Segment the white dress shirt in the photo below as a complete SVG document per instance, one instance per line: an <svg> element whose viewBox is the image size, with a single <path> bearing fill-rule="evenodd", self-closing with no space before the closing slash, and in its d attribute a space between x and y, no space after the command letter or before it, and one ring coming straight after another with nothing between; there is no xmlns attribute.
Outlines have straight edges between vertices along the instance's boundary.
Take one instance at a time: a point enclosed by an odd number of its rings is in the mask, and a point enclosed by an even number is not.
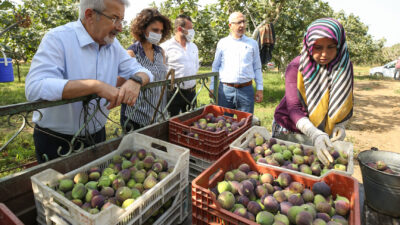
<svg viewBox="0 0 400 225"><path fill-rule="evenodd" d="M186 49L182 47L180 43L176 41L174 37L173 37L160 45L164 50L166 58L166 62L169 70L171 69L175 69L175 78L178 78L188 76L196 75L198 71L199 67L199 63L198 50L197 46L192 42L186 42ZM189 81L185 81L181 88L186 89L193 88L196 84L196 80L191 80Z"/></svg>
<svg viewBox="0 0 400 225"><path fill-rule="evenodd" d="M118 75L127 79L137 72L146 72L152 82L153 75L133 58L127 54L126 50L121 46L116 38L112 44L103 46L99 49L99 44L93 40L84 27L80 20L55 28L48 32L44 37L32 61L30 69L26 79L25 93L28 101L45 100L52 101L61 100L64 87L69 80L94 79L102 81L115 87ZM38 111L33 113L33 122L44 128L47 128L59 133L71 135L75 134L84 122L84 118L82 102L73 103L49 108L39 109L43 116L40 120ZM89 123L87 129L92 134L100 130L105 124L108 119L98 111L94 118ZM108 111L104 105L107 100L101 99L101 109L108 116ZM96 105L96 101L92 99L90 106L89 113L92 113Z"/></svg>
<svg viewBox="0 0 400 225"><path fill-rule="evenodd" d="M263 90L262 66L260 58L258 45L256 41L244 35L240 38L236 39L229 35L218 42L214 60L212 67L212 72L219 72L219 78L221 82L239 84L248 82L254 79L256 83L257 90ZM214 76L211 80L210 88L213 89L214 85Z"/></svg>

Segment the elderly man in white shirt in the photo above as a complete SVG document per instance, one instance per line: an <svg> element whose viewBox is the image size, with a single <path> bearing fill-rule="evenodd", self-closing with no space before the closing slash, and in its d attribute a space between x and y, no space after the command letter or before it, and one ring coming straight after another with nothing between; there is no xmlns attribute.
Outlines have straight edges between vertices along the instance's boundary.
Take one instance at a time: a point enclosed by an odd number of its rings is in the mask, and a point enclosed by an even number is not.
<svg viewBox="0 0 400 225"><path fill-rule="evenodd" d="M218 42L214 60L212 67L212 72L219 72L219 76L220 82L218 90L218 104L221 106L251 113L254 113L254 102L262 102L263 96L263 86L262 69L258 45L256 41L250 38L245 35L246 22L245 17L241 12L235 12L230 15L229 19L230 35L222 39ZM254 78L256 85L256 90L255 94L252 84ZM214 80L212 77L210 88L214 88Z"/></svg>
<svg viewBox="0 0 400 225"><path fill-rule="evenodd" d="M166 57L166 63L169 69L175 69L175 78L178 78L197 74L199 67L198 47L192 42L194 38L194 31L192 22L190 17L185 15L179 15L175 21L175 35L169 40L160 45L164 49ZM188 108L193 107L186 101L192 102L196 94L196 80L189 80L191 81L186 81L180 86L183 97L179 92L177 95L172 101L168 109L171 116L177 115L181 112L186 112ZM176 90L176 87L173 91L169 91L168 96L168 102Z"/></svg>
<svg viewBox="0 0 400 225"><path fill-rule="evenodd" d="M32 61L30 70L27 76L25 90L28 101L45 100L52 101L75 98L92 94L96 94L102 98L100 105L103 112L107 115L110 109L124 103L128 105L133 105L138 97L141 86L153 80L153 75L138 63L135 58L130 57L115 37L121 31L125 7L128 4L128 0L80 0L80 16L79 20L53 29L45 35ZM41 109L33 114L33 120L36 124L33 135L37 159L39 163L56 158L69 151L68 143L64 140L69 141L85 122L85 112L82 101L49 108ZM79 137L87 147L106 140L105 127L107 119L101 112L97 112L94 117L82 131ZM119 89L115 87L118 75L128 80ZM88 107L89 114L93 113L94 107ZM96 105L96 101L92 100L89 105ZM110 103L105 107L106 100Z"/></svg>

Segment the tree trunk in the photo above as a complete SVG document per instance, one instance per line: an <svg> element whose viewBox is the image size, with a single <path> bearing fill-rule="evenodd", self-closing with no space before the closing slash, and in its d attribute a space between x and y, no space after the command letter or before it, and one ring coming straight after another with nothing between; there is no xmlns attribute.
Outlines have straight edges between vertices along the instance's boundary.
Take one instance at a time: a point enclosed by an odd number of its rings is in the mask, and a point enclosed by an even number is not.
<svg viewBox="0 0 400 225"><path fill-rule="evenodd" d="M21 82L20 69L20 64L18 59L14 60L16 61L17 67L18 80L19 84Z"/></svg>

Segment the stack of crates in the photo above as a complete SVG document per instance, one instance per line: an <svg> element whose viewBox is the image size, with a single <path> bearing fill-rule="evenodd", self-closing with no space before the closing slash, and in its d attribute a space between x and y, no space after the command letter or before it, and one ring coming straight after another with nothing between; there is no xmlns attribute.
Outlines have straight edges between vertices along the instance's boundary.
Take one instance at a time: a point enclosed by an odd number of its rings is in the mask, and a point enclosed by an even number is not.
<svg viewBox="0 0 400 225"><path fill-rule="evenodd" d="M187 194L189 163L189 150L160 140L136 133L132 133L125 136L122 140L117 150L110 153L82 167L63 175L52 169L48 169L31 177L36 207L38 216L36 221L40 224L88 224L93 225L108 224L144 224L150 218L168 201L174 197L174 200L170 208L154 222L157 224L177 224L183 222L188 214L187 210L188 198ZM111 163L114 155L120 155L125 149L144 149L167 161L169 166L174 166L173 171L153 187L139 197L130 205L124 209L115 205L112 205L96 214L91 214L76 205L53 189L57 184L60 179L71 178L76 174L80 172L88 172L90 168L97 167L104 169Z"/></svg>
<svg viewBox="0 0 400 225"><path fill-rule="evenodd" d="M186 147L190 149L190 179L194 178L211 165L215 161L220 158L223 154L229 150L229 145L252 126L252 119L253 117L251 113L244 112L214 105L207 105L201 114L188 119L188 115L184 114L185 121L183 120L181 115L174 117L169 120L169 142ZM224 131L214 132L204 130L191 126L196 121L204 117L211 112L215 117L222 116L226 118L232 117L233 120L238 122L244 119L244 124L234 131L230 133ZM197 135L197 137L190 136L189 133L193 133Z"/></svg>

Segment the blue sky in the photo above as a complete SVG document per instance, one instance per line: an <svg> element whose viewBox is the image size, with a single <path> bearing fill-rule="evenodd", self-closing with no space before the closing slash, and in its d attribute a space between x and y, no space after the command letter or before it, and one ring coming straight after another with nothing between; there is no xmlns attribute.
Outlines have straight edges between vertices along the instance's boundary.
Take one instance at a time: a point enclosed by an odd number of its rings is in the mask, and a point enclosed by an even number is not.
<svg viewBox="0 0 400 225"><path fill-rule="evenodd" d="M361 21L369 27L369 34L371 34L375 40L385 38L386 40L385 46L391 46L397 43L400 43L400 0L367 0L369 1L361 0L322 0L328 2L331 7L336 11L344 10L347 15L351 13L360 17ZM142 9L147 7L153 0L131 0L131 6L126 10L125 17L129 20L135 17L138 12ZM216 0L199 0L200 4L205 4L217 2ZM162 2L162 0L155 0L156 3Z"/></svg>

